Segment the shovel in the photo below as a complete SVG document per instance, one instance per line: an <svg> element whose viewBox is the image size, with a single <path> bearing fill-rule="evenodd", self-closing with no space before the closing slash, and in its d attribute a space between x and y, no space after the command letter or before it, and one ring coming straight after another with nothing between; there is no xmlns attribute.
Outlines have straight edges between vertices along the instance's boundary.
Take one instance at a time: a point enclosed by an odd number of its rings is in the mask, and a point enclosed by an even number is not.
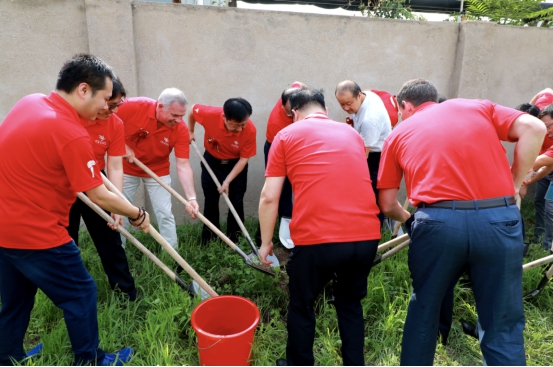
<svg viewBox="0 0 553 367"><path fill-rule="evenodd" d="M130 242L160 268L174 281L183 289L197 296L197 293L192 292L191 287L173 272L130 233L121 226L118 226L116 231L123 235ZM77 193L78 198L91 208L107 222L111 224L115 224L113 218L89 199L87 196L82 193ZM204 299L205 294L201 294L202 300Z"/></svg>
<svg viewBox="0 0 553 367"><path fill-rule="evenodd" d="M149 232L152 236L194 280L198 283L201 288L206 291L209 296L214 297L219 295L207 284L203 278L199 276L196 272L178 253L157 231L151 224L149 227ZM104 183L109 190L124 200L128 202L128 201L118 189L102 174L102 176Z"/></svg>
<svg viewBox="0 0 553 367"><path fill-rule="evenodd" d="M222 191L222 195L235 219L251 247L256 256L261 260L259 252L257 246L253 242L248 232L235 209L226 193ZM201 160L216 185L218 189L221 189L221 185L219 181L207 162L201 153L195 141L191 140L191 144ZM278 259L274 256L269 255L267 259L273 262L270 266L277 267L280 265Z"/></svg>
<svg viewBox="0 0 553 367"><path fill-rule="evenodd" d="M254 264L250 258L223 233L200 213L196 214L200 220L222 239L225 243L240 255L248 266L265 274L275 276L275 275L272 271L268 270L261 265ZM151 177L174 196L179 201L184 205L187 206L188 202L176 191L162 180L152 171L139 160L135 157L132 161L143 170Z"/></svg>
<svg viewBox="0 0 553 367"><path fill-rule="evenodd" d="M410 241L409 239L408 239L391 250L382 255L378 256L373 262L373 266L377 265L378 264L387 258L391 257L391 256L405 248L409 245Z"/></svg>

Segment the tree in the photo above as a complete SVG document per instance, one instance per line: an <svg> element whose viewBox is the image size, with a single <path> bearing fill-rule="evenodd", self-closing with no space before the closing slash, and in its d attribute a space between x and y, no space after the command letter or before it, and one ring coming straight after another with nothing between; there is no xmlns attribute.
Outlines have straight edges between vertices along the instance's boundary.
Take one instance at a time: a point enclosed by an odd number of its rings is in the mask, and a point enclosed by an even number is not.
<svg viewBox="0 0 553 367"><path fill-rule="evenodd" d="M543 0L467 0L466 13L469 19L482 20L486 20L498 23L504 25L524 25L530 23L538 17L542 20L553 17L553 12L549 9L542 10L540 5Z"/></svg>
<svg viewBox="0 0 553 367"><path fill-rule="evenodd" d="M368 0L367 4L361 2L359 9L363 15L367 15L369 17L375 17L395 19L427 20L422 16L413 13L411 7L406 4L410 1L408 0Z"/></svg>

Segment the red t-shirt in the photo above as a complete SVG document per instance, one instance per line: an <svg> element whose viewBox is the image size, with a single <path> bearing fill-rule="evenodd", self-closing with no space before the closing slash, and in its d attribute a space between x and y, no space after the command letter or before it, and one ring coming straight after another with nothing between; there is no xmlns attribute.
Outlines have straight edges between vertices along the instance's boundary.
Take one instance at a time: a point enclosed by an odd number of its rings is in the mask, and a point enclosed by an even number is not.
<svg viewBox="0 0 553 367"><path fill-rule="evenodd" d="M286 176L290 179L294 196L294 213L290 226L291 238L296 246L329 243L351 242L380 239L380 223L377 217L379 210L376 204L364 152L364 142L356 131L346 124L335 122L322 114L311 114L304 120L296 122L278 133L273 141L269 155L265 177L279 177Z"/></svg>
<svg viewBox="0 0 553 367"><path fill-rule="evenodd" d="M549 93L550 92L546 92L539 94L537 99L536 100L535 105L541 110L553 103L553 94ZM543 141L542 147L540 151L540 154L544 154L545 151L553 145L553 139L549 138L547 134L546 134L544 138L544 143Z"/></svg>
<svg viewBox="0 0 553 367"><path fill-rule="evenodd" d="M125 143L133 149L135 156L158 176L167 176L170 172L169 156L174 147L176 158L189 159L189 150L190 138L187 126L181 122L169 128L164 125L158 129L156 115L157 101L144 97L128 98L118 109L117 116L124 122L125 136ZM135 164L131 164L124 160L123 167L125 174L141 177L150 177Z"/></svg>
<svg viewBox="0 0 553 367"><path fill-rule="evenodd" d="M500 140L507 141L509 130L513 123L523 112L495 104L486 100L451 99L440 104L432 102L425 103L418 107L414 115L402 122L388 137L384 143L378 178L378 189L399 188L404 171L407 191L411 204L415 206L422 202L431 203L446 200L475 200L514 195L514 185L506 152Z"/></svg>
<svg viewBox="0 0 553 367"><path fill-rule="evenodd" d="M203 126L205 130L204 139L204 147L214 157L222 160L242 158L250 158L256 155L256 128L249 118L245 128L237 134L228 132L224 124L224 119L223 108L198 104L195 104L192 111L195 121Z"/></svg>
<svg viewBox="0 0 553 367"><path fill-rule="evenodd" d="M390 118L391 122L391 126L393 127L397 124L398 120L398 112L397 105L395 99L396 96L389 93L385 91L375 90L370 90L379 96L382 100Z"/></svg>
<svg viewBox="0 0 553 367"><path fill-rule="evenodd" d="M74 108L56 93L52 92L48 97L41 94L32 94L21 99L8 114L0 126L0 151L2 155L0 161L0 247L18 249L37 250L53 248L67 243L72 240L65 227L69 224L69 209L76 199L76 192L84 192L102 184L102 179L95 160L88 133L80 124L80 119Z"/></svg>
<svg viewBox="0 0 553 367"><path fill-rule="evenodd" d="M105 156L106 152L111 156L122 156L126 154L125 146L123 122L114 113L105 120L96 119L92 121L88 121L81 119L81 124L87 131L89 133L92 146L99 170L105 169Z"/></svg>
<svg viewBox="0 0 553 367"><path fill-rule="evenodd" d="M271 112L268 120L266 134L266 138L269 143L272 143L275 136L279 131L293 123L293 117L287 116L283 108L281 98L279 98L276 104ZM296 89L301 88L301 84L295 83L290 87Z"/></svg>

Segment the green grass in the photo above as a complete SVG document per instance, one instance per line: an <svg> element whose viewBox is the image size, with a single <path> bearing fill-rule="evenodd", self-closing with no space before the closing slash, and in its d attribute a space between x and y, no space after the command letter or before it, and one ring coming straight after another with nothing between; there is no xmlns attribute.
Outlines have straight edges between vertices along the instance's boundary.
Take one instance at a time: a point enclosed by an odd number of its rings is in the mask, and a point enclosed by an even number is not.
<svg viewBox="0 0 553 367"><path fill-rule="evenodd" d="M127 243L127 256L139 290L138 300L132 304L124 300L111 290L94 247L87 233L81 233L82 253L85 264L98 284L98 307L101 347L108 352L130 345L136 350L130 365L199 365L195 335L190 323L190 316L194 307L200 300L191 298L157 267L131 245ZM274 365L275 359L285 357L286 334L287 277L283 270L275 279L262 274L246 266L238 255L220 241L204 247L198 246L201 226L187 224L178 227L181 254L200 275L220 294L233 294L247 297L257 304L261 313L261 322L256 331L252 365ZM367 365L399 365L402 332L410 294L410 280L407 262L407 251L404 250L375 267L369 276L368 295L362 302L366 320L365 358ZM39 341L44 342L44 350L41 358L30 363L38 365L70 365L73 357L62 313L39 291L24 345L29 349ZM528 365L550 365L553 358L553 309L553 288L550 284L532 303L525 301L526 323L525 338ZM460 319L477 320L471 289L458 286L455 295L454 323L447 347L438 345L434 363L438 365L478 365L482 363L480 350L476 340L464 335L458 322ZM334 308L327 304L326 292L316 301L317 325L314 349L317 365L341 365L340 340ZM137 238L171 268L176 269L176 263L148 235L136 233ZM534 290L544 272L537 268L524 274L524 293ZM524 201L522 213L527 219L527 233L531 234L533 229L533 209L531 201ZM538 246L532 246L527 262L547 255ZM256 224L251 218L246 224L251 232L255 232ZM246 253L250 252L249 246L243 240L240 245ZM180 275L187 283L192 279L184 273ZM389 240L389 234L385 234L383 241Z"/></svg>

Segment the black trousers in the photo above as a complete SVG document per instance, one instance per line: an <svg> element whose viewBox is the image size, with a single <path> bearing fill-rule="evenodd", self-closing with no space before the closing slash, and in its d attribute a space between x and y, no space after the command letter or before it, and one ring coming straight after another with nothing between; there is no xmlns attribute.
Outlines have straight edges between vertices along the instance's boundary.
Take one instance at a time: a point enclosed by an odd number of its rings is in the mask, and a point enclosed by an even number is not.
<svg viewBox="0 0 553 367"><path fill-rule="evenodd" d="M287 323L288 335L286 354L288 365L314 365L313 345L315 334L315 319L314 304L317 297L327 283L333 279L333 291L338 320L339 330L342 342L342 356L344 365L364 366L364 321L361 300L367 293L367 281L377 249L379 240L357 242L337 243L293 247L286 269L289 276L289 286L290 298Z"/></svg>
<svg viewBox="0 0 553 367"><path fill-rule="evenodd" d="M136 300L136 292L135 283L130 271L125 251L122 245L120 234L108 227L107 222L83 202L78 198L71 208L69 216L69 225L67 229L74 242L78 246L79 229L81 216L82 217L96 248L110 285L112 289L118 288L123 292L129 295L130 300Z"/></svg>
<svg viewBox="0 0 553 367"><path fill-rule="evenodd" d="M203 163L201 165L202 172L201 177L201 182L205 198L204 209L204 216L218 228L220 228L219 215L219 200L220 196L217 187ZM248 164L244 168L229 185L229 198L237 213L242 222L244 221L244 208L243 201L247 186L247 178ZM238 159L230 160L226 163L212 156L209 152L205 151L204 157L221 184L225 180L227 176L232 170L238 161ZM233 242L237 242L238 237L241 231L239 226L230 209L227 216L227 229L226 234ZM202 242L204 244L217 237L205 224L202 230Z"/></svg>
<svg viewBox="0 0 553 367"><path fill-rule="evenodd" d="M370 177L372 184L373 191L375 195L376 202L377 206L379 203L379 199L378 197L379 191L377 188L377 180L379 169L381 154L381 152L369 152L368 156L367 161ZM377 215L380 221L380 226L382 230L384 216L381 212Z"/></svg>

